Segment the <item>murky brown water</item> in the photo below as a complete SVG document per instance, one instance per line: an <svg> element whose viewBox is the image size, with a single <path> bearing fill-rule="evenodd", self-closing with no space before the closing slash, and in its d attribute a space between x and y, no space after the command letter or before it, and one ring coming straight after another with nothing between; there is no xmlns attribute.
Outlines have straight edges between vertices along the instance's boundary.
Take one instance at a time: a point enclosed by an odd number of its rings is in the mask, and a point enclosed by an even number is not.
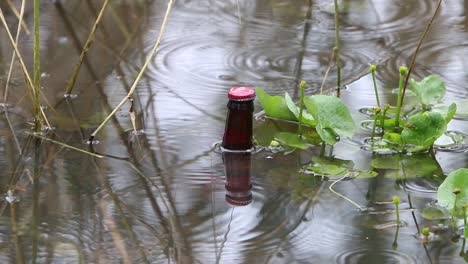
<svg viewBox="0 0 468 264"><path fill-rule="evenodd" d="M129 112L130 104L125 105L98 136L100 143L92 147L106 158L98 159L46 142L38 145L24 133L32 120L31 107L20 69L16 66L8 101L11 106L7 114L1 114L0 143L1 192L5 195L0 207L0 263L7 263L271 263L465 263L460 255L463 239L452 241L453 233L447 229L447 221L423 219L420 210L436 200L435 193L445 174L468 165L467 145L456 151L436 151L436 155L400 156L397 161L406 166L403 170L378 169L379 176L369 179L355 179L336 183L334 189L370 210L362 212L328 189L331 182L324 178L298 173L320 153L320 148L285 155L264 150L252 155L252 201L248 206L236 207L225 202L225 176L222 156L211 148L223 136L227 89L236 85L262 86L271 94L289 93L297 96L297 84L302 78L308 82L307 93L317 92L327 67L334 42L334 22L328 6L333 1L231 0L176 0L159 51L135 93L136 124L144 133L134 133ZM42 90L49 103L46 112L56 129L47 136L85 150L89 147L82 143L126 93L155 40L166 8L166 1L134 0L112 1L82 70L74 91L79 97L63 101L66 84L102 2L89 0L63 1L42 1ZM372 84L367 72L369 64L376 64L384 102L394 102L399 65L408 65L420 35L435 8L433 0L394 1L378 0L346 1L350 9L341 18L343 81L349 86L343 93L343 100L351 107L357 123L367 119L357 110L375 104ZM441 12L423 46L414 75L420 78L430 73L438 74L446 81L449 99L468 98L468 0L444 1ZM366 170L382 158L360 148L365 137L363 129L352 141L343 141L336 145L331 156L354 162L355 169ZM12 51L3 29L0 44L0 80L2 95ZM378 203L391 200L394 195L401 196L401 209L415 208L415 212L405 211L401 214L404 225L397 230L392 205ZM32 64L32 38L23 34L20 47L28 65ZM273 121L259 121L254 125L257 141L268 140L264 127L276 127ZM417 233L423 226L437 232L437 239L424 246ZM449 130L468 133L467 121L455 120L450 125ZM16 20L6 4L1 3L11 25L16 27ZM333 87L337 77L333 68L325 87ZM13 189L16 202L8 203L7 189ZM28 27L32 26L32 6L25 17Z"/></svg>

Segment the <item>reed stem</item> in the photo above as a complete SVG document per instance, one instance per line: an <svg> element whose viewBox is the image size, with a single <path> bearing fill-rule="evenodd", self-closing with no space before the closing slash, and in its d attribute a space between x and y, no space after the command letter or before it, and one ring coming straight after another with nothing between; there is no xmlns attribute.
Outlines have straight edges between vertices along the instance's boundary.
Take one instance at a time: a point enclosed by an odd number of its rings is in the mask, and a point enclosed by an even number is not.
<svg viewBox="0 0 468 264"><path fill-rule="evenodd" d="M171 9L172 8L173 0L169 0L165 15L161 26L159 34L155 43L151 51L131 87L128 93L105 119L91 135L89 139L90 142L94 141L95 137L99 132L105 125L115 114L125 103L126 101L130 99L136 88L139 82L156 53L162 39Z"/></svg>
<svg viewBox="0 0 468 264"><path fill-rule="evenodd" d="M435 10L424 31L419 41L416 49L414 54L413 55L409 69L408 73L405 80L403 91L403 98L404 98L410 77L413 70L415 66L417 56L420 50L422 44L430 29L441 6L442 0L438 0L438 2Z"/></svg>
<svg viewBox="0 0 468 264"><path fill-rule="evenodd" d="M16 59L16 54L17 53L13 52L8 73L6 82L5 87L4 97L3 100L5 105L7 104L9 88L9 86L12 75L14 63ZM22 27L21 26L24 21L23 22L25 4L25 0L22 0L20 11L19 15L18 13L18 18L19 20L15 38L15 45L17 46ZM8 3L12 5L11 0L8 0ZM14 7L13 5L12 9L15 10Z"/></svg>
<svg viewBox="0 0 468 264"><path fill-rule="evenodd" d="M95 36L96 31L98 26L109 3L109 0L105 0L103 4L99 14L93 26L86 42L81 52L79 59L79 61L75 67L66 89L65 96L69 96L71 93L73 89L82 64L87 53L90 48Z"/></svg>
<svg viewBox="0 0 468 264"><path fill-rule="evenodd" d="M338 1L334 0L334 4L335 12L334 16L335 22L335 47L336 51L335 53L335 57L337 68L337 96L340 97L341 77L341 71L340 52L339 31L339 8Z"/></svg>
<svg viewBox="0 0 468 264"><path fill-rule="evenodd" d="M34 107L35 123L34 128L35 132L40 132L42 128L40 96L40 90L41 86L40 79L40 30L39 26L40 26L40 0L34 0L34 50L33 57L34 81L33 85L34 89Z"/></svg>

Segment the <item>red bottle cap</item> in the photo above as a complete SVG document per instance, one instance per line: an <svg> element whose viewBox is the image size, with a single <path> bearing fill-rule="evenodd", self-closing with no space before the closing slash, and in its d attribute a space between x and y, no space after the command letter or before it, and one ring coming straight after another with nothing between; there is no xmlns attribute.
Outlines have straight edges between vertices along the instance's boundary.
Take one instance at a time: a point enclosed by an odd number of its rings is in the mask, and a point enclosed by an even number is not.
<svg viewBox="0 0 468 264"><path fill-rule="evenodd" d="M232 87L228 92L228 98L232 100L246 100L253 99L255 96L255 89L251 87Z"/></svg>

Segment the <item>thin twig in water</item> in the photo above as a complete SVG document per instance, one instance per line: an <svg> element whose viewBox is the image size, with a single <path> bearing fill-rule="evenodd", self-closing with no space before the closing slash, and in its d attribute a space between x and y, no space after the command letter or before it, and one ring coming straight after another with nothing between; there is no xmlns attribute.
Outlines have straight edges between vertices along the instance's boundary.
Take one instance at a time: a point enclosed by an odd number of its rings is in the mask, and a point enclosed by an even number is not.
<svg viewBox="0 0 468 264"><path fill-rule="evenodd" d="M37 134L27 133L34 137L44 140L48 141L66 148L74 150L97 158L104 158L104 156L81 149L65 144L65 143L50 139L40 135Z"/></svg>
<svg viewBox="0 0 468 264"><path fill-rule="evenodd" d="M105 10L109 3L109 0L105 0L103 4L99 14L93 26L86 42L84 46L80 55L78 64L76 65L65 92L65 95L70 95L76 82L76 80L82 64L87 53L94 39L95 34L98 26L103 16Z"/></svg>
<svg viewBox="0 0 468 264"><path fill-rule="evenodd" d="M155 44L145 62L128 93L126 97L121 100L121 101L114 109L99 126L91 135L89 141L92 142L95 138L98 133L104 126L115 114L126 102L131 97L134 92L136 88L138 83L155 55L161 41L167 22L172 6L174 0L169 0L166 12L161 26L160 31Z"/></svg>
<svg viewBox="0 0 468 264"><path fill-rule="evenodd" d="M402 98L401 102L403 103L404 98L408 84L410 77L411 74L415 66L416 60L418 54L422 44L429 31L429 30L432 25L439 10L441 6L442 0L439 0L437 4L436 8L423 33L419 41L415 52L413 55L409 69L408 73L405 80L402 96Z"/></svg>
<svg viewBox="0 0 468 264"><path fill-rule="evenodd" d="M341 71L340 52L339 31L339 8L337 0L334 0L334 7L335 15L334 13L335 25L335 46L336 50L335 55L337 70L337 96L340 97L341 81Z"/></svg>
<svg viewBox="0 0 468 264"><path fill-rule="evenodd" d="M320 94L321 96L323 92L323 88L326 81L328 77L329 72L334 63L335 54L337 50L336 48L337 47L333 48L330 58L328 67L327 68L323 79L320 88Z"/></svg>
<svg viewBox="0 0 468 264"><path fill-rule="evenodd" d="M21 11L19 13L18 11L11 1L12 0L7 0L7 3L12 11L18 19L19 20L18 25L19 23L18 27L22 26L24 30L27 35L30 35L30 32L26 24L22 18L23 18L23 14L22 16ZM22 7L23 9L23 6Z"/></svg>
<svg viewBox="0 0 468 264"><path fill-rule="evenodd" d="M41 106L40 97L41 82L40 81L40 30L40 4L39 0L34 0L34 7L33 5L34 13L34 39L33 62L33 78L34 84L33 83L34 90L33 88L34 100L33 98L34 106L34 116L35 120L34 125L34 130L39 133L42 129L42 120L41 116L43 113Z"/></svg>
<svg viewBox="0 0 468 264"><path fill-rule="evenodd" d="M11 44L17 56L21 66L24 75L26 80L27 85L30 89L32 94L34 95L34 88L33 83L23 59L17 45L16 45L4 16L3 10L2 10L0 6L0 19L6 31ZM43 116L44 120L48 120L47 119L43 111L41 111Z"/></svg>
<svg viewBox="0 0 468 264"><path fill-rule="evenodd" d="M334 190L333 191L333 186L337 183L346 178L347 177L346 175L342 177L335 181L331 184L330 183L329 189L331 192L341 197L349 202L358 208L358 209L362 210L365 208L360 206L360 205L353 201L349 198L339 193Z"/></svg>
<svg viewBox="0 0 468 264"><path fill-rule="evenodd" d="M13 52L7 77L5 88L4 96L3 100L5 105L6 105L8 97L9 85L10 83L13 70L14 63L16 58L16 54L17 53ZM15 41L15 45L18 45L18 42L21 31L21 24L23 21L25 2L25 0L22 0L22 2L19 17L19 21L16 34ZM10 4L10 0L8 0L9 5Z"/></svg>

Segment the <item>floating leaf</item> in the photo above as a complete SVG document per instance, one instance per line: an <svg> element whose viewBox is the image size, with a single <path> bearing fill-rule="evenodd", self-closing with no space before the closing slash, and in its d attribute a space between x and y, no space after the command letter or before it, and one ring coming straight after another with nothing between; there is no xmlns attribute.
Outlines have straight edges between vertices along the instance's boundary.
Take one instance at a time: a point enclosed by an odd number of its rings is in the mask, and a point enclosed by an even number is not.
<svg viewBox="0 0 468 264"><path fill-rule="evenodd" d="M322 140L328 144L333 145L337 142L337 137L343 137L350 138L354 135L355 127L354 122L348 109L344 103L336 96L316 95L304 98L304 102L308 110L312 115L317 124L316 129Z"/></svg>
<svg viewBox="0 0 468 264"><path fill-rule="evenodd" d="M429 205L423 209L421 214L423 218L427 219L428 220L438 220L445 219L449 217L449 215L448 211L444 208L439 206Z"/></svg>
<svg viewBox="0 0 468 264"><path fill-rule="evenodd" d="M312 161L317 164L318 163L320 164L333 165L345 168L350 170L354 168L354 162L351 160L344 160L332 157L324 157L314 156L313 158L312 156Z"/></svg>
<svg viewBox="0 0 468 264"><path fill-rule="evenodd" d="M334 165L328 164L321 164L317 163L312 166L307 167L308 170L320 175L327 176L341 176L347 173L349 173L349 170L345 168Z"/></svg>
<svg viewBox="0 0 468 264"><path fill-rule="evenodd" d="M271 96L266 93L262 87L256 87L256 93L261 104L264 109L266 115L273 118L296 121L297 120L293 113L289 109L286 103L284 98L280 96Z"/></svg>
<svg viewBox="0 0 468 264"><path fill-rule="evenodd" d="M415 152L421 150L425 150L431 146L446 130L447 126L446 122L444 118L440 113L436 112L420 112L409 119L404 128L401 134L402 141L406 144L417 146L408 150Z"/></svg>
<svg viewBox="0 0 468 264"><path fill-rule="evenodd" d="M286 104L289 110L293 113L296 118L296 120L299 120L300 112L300 107L296 106L292 99L288 93L285 93L285 96L284 96ZM308 113L306 109L303 109L302 114L302 123L311 126L315 126L316 124L315 120L314 120L312 115L309 113Z"/></svg>
<svg viewBox="0 0 468 264"><path fill-rule="evenodd" d="M309 144L306 138L299 136L298 134L286 132L280 132L275 134L274 138L280 142L281 143L288 146L301 149L308 149L308 144Z"/></svg>
<svg viewBox="0 0 468 264"><path fill-rule="evenodd" d="M446 90L444 82L437 76L431 75L418 82L413 79L409 80L413 91L416 95L419 102L423 105L435 104L443 98Z"/></svg>
<svg viewBox="0 0 468 264"><path fill-rule="evenodd" d="M459 209L463 206L468 204L468 168L461 168L449 174L442 184L440 186L438 190L437 195L438 204L446 208L450 211ZM459 189L460 193L457 195L453 194L454 189ZM456 200L456 208L454 208L455 204L455 198Z"/></svg>
<svg viewBox="0 0 468 264"><path fill-rule="evenodd" d="M373 171L362 171L354 170L354 162L350 160L345 160L339 159L332 157L313 157L312 160L315 163L311 166L307 167L307 170L319 175L326 176L334 177L341 176L349 176L355 178L369 178L376 177L377 173Z"/></svg>

